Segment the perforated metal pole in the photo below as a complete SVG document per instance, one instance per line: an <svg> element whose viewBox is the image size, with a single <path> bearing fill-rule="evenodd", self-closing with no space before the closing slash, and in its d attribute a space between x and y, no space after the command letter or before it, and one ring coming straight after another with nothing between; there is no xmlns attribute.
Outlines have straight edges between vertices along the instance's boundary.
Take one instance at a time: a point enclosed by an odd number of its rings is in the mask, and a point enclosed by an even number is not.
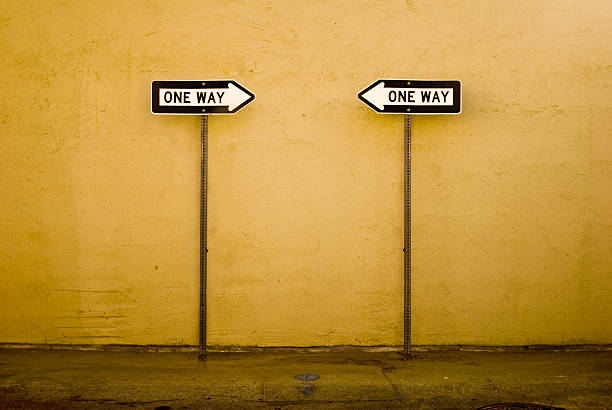
<svg viewBox="0 0 612 410"><path fill-rule="evenodd" d="M202 114L201 119L202 156L201 169L201 209L200 216L201 220L200 237L200 296L199 339L199 360L204 360L206 357L206 283L207 251L207 140L208 126L207 122L208 116Z"/></svg>
<svg viewBox="0 0 612 410"><path fill-rule="evenodd" d="M411 231L410 227L411 223L410 194L411 183L410 176L410 150L411 128L411 118L407 113L404 117L404 146L405 150L404 155L404 356L409 359L411 355Z"/></svg>

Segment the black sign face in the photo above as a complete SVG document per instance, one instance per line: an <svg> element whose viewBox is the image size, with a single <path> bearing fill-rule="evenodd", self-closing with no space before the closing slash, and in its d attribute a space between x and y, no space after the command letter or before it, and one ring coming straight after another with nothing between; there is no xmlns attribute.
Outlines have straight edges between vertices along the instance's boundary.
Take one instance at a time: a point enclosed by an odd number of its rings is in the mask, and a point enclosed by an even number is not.
<svg viewBox="0 0 612 410"><path fill-rule="evenodd" d="M461 110L461 88L460 81L454 80L414 80L380 79L367 87L358 94L358 98L378 113L401 114L459 114Z"/></svg>
<svg viewBox="0 0 612 410"><path fill-rule="evenodd" d="M199 81L152 81L152 95L151 111L155 114L190 114L194 115L217 114L233 114L255 99L255 95L234 80L203 80Z"/></svg>

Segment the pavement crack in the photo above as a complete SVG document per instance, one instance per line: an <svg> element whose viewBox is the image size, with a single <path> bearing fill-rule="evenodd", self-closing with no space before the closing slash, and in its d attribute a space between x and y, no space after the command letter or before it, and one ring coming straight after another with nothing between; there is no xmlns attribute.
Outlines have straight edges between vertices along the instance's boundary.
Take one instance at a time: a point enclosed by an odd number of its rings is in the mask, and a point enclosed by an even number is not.
<svg viewBox="0 0 612 410"><path fill-rule="evenodd" d="M393 389L395 396L398 400L402 400L401 394L400 393L397 387L393 382L387 375L385 370L390 371L389 368L383 368L382 367L381 372L383 376L391 385ZM394 367L393 370L395 370Z"/></svg>

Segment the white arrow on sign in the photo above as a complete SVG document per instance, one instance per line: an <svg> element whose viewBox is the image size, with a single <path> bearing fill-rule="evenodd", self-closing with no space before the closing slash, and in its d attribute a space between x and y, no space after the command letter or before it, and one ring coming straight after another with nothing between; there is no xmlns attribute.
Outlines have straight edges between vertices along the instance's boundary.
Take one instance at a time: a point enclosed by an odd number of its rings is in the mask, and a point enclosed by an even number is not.
<svg viewBox="0 0 612 410"><path fill-rule="evenodd" d="M227 106L229 111L233 111L237 107L251 98L251 96L231 83L229 83L227 88L203 88L191 89L169 88L159 88L159 106Z"/></svg>
<svg viewBox="0 0 612 410"><path fill-rule="evenodd" d="M381 110L384 110L385 105L453 105L453 88L405 88L385 87L384 82L381 82L363 94L362 97L367 100Z"/></svg>

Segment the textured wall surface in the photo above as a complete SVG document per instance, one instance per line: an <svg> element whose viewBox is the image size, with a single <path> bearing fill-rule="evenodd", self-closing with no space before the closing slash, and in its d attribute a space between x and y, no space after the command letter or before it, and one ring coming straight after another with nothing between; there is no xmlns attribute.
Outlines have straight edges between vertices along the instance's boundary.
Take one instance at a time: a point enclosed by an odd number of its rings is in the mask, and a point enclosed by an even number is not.
<svg viewBox="0 0 612 410"><path fill-rule="evenodd" d="M209 344L274 346L402 344L403 225L403 117L377 115L357 99L356 93L378 78L460 79L463 87L463 112L457 116L413 116L413 337L416 344L450 344L611 343L612 206L611 67L612 7L608 1L171 1L10 1L0 4L0 142L0 342L69 343L196 344L198 327L200 134L198 116L154 116L149 112L151 80L234 78L256 94L256 100L236 115L212 117L209 122Z"/></svg>

